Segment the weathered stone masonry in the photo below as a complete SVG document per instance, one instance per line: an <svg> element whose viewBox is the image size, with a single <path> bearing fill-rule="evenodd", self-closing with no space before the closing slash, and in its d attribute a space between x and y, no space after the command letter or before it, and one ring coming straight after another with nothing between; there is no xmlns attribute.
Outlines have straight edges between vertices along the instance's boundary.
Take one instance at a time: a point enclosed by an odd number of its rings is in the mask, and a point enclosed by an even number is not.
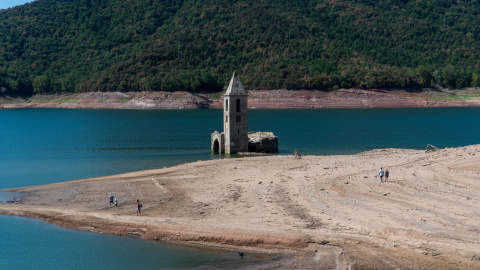
<svg viewBox="0 0 480 270"><path fill-rule="evenodd" d="M211 153L218 153L235 154L241 152L258 152L273 153L278 152L278 138L270 132L248 132L248 95L244 90L238 75L234 72L226 92L223 96L224 98L223 118L224 126L224 132L220 133L216 131L211 134Z"/></svg>

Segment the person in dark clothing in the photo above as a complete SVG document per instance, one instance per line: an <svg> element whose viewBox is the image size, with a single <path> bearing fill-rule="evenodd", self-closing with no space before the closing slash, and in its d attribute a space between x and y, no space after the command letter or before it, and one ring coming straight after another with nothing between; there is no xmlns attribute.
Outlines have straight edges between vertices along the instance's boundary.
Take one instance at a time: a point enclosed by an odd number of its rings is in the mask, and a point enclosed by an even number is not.
<svg viewBox="0 0 480 270"><path fill-rule="evenodd" d="M143 207L141 202L138 200L137 201L137 210L136 208L137 215L141 214L141 208Z"/></svg>

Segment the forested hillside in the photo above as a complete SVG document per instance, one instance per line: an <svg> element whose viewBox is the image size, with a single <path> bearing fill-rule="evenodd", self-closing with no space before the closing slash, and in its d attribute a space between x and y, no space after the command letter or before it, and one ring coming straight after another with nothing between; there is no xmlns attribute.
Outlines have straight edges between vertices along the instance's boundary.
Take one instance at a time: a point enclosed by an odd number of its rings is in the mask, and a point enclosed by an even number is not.
<svg viewBox="0 0 480 270"><path fill-rule="evenodd" d="M424 0L392 0L388 1L354 0L348 1L334 0L98 0L39 0L22 6L0 11L0 88L12 94L96 91L171 91L176 90L199 91L220 91L235 69L239 72L247 89L307 89L419 87L456 88L480 85L480 1Z"/></svg>

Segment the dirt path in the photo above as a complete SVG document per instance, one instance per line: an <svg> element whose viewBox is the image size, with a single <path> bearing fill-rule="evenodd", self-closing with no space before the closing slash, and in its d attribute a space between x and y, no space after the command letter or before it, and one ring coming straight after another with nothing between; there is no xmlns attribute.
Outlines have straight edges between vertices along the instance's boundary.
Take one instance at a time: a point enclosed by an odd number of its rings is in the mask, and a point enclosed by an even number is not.
<svg viewBox="0 0 480 270"><path fill-rule="evenodd" d="M203 161L162 169L10 190L25 194L20 203L0 205L0 213L38 218L65 227L112 234L140 236L149 239L236 248L248 252L264 252L288 255L257 268L263 269L480 269L480 184L480 144L467 147L446 149L430 152L399 149L376 150L354 155L332 156L303 156L300 160L290 156L271 156ZM381 183L377 175L380 167L387 167L391 173L390 181ZM108 197L110 191L119 199L119 209L109 208ZM139 198L144 206L142 216L135 215L135 203Z"/></svg>

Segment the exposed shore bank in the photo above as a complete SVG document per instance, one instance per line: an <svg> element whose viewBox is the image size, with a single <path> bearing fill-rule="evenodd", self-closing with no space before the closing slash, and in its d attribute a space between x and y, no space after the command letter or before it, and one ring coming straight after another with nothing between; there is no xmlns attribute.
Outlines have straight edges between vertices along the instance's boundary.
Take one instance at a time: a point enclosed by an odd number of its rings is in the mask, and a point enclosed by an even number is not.
<svg viewBox="0 0 480 270"><path fill-rule="evenodd" d="M288 254L281 259L256 267L260 269L442 269L480 269L480 184L480 144L465 147L444 149L430 152L416 150L390 149L375 150L354 155L328 156L303 156L300 160L290 156L270 156L202 161L167 168L8 190L23 194L21 202L0 205L0 214L16 215L37 218L68 228L120 235L133 235L148 239L231 248L245 251ZM380 167L388 167L391 176L388 182L382 184L377 176ZM119 209L109 206L108 197L109 191L119 198ZM135 215L135 203L138 198L144 203L142 216Z"/></svg>
<svg viewBox="0 0 480 270"><path fill-rule="evenodd" d="M267 109L318 108L390 108L413 107L461 107L480 106L480 89L470 88L448 92L431 91L411 92L404 90L378 90L342 89L330 92L299 90L255 90L249 91L249 108ZM0 96L0 104L4 109L25 108L79 108L102 109L186 109L209 108L222 108L223 102L220 93L212 94L193 93L178 91L180 92L98 92L68 94L36 95L27 99L19 97Z"/></svg>

